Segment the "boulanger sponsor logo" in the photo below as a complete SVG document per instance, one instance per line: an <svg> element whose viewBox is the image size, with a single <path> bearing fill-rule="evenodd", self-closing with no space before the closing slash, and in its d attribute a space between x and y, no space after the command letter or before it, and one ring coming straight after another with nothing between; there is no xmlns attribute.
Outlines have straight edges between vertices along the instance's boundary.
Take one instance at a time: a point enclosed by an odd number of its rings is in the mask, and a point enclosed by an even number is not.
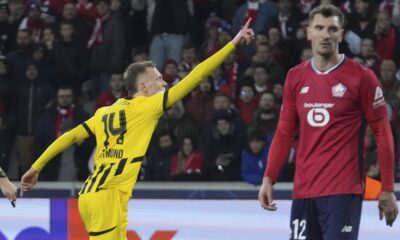
<svg viewBox="0 0 400 240"><path fill-rule="evenodd" d="M304 103L304 108L330 108L334 107L335 104L331 103Z"/></svg>
<svg viewBox="0 0 400 240"><path fill-rule="evenodd" d="M334 107L335 104L331 103L304 103L304 107L307 108L312 108L308 111L307 116L307 122L313 127L321 127L325 126L329 123L330 117L329 111L327 109Z"/></svg>

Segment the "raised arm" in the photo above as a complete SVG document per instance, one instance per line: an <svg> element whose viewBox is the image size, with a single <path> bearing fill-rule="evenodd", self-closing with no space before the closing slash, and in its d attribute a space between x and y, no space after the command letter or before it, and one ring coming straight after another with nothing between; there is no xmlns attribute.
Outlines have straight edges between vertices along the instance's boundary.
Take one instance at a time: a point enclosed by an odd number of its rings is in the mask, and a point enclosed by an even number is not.
<svg viewBox="0 0 400 240"><path fill-rule="evenodd" d="M176 85L169 90L168 95L167 103L167 107L170 107L180 100L184 97L200 84L200 82L215 71L232 52L236 46L243 44L249 44L254 37L254 32L249 26L251 19L249 19L243 27L234 38L232 41L227 44L220 50L216 53L201 63L196 67L183 79Z"/></svg>

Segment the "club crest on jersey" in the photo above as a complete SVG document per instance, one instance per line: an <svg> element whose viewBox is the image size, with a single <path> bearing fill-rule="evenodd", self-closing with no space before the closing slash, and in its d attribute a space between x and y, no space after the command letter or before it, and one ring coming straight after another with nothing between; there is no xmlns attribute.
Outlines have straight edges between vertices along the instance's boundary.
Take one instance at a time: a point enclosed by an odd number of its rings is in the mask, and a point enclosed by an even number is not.
<svg viewBox="0 0 400 240"><path fill-rule="evenodd" d="M332 87L332 95L335 97L343 97L346 91L346 87L341 83L337 84Z"/></svg>

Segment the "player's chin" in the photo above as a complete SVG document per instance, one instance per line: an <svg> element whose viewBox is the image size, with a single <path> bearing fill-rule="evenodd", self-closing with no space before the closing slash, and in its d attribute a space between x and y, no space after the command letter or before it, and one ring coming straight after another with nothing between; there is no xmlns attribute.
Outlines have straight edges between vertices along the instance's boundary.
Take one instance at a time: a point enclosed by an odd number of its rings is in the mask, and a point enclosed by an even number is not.
<svg viewBox="0 0 400 240"><path fill-rule="evenodd" d="M318 54L324 57L328 57L332 56L333 53L334 55L334 50L332 48L328 48L326 47L324 48L319 48L317 52L318 52Z"/></svg>

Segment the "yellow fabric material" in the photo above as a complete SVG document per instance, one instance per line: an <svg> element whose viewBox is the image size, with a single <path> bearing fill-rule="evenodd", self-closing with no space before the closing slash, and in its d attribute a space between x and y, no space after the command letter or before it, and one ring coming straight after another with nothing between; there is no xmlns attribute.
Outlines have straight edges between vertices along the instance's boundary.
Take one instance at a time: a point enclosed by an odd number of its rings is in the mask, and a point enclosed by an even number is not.
<svg viewBox="0 0 400 240"><path fill-rule="evenodd" d="M43 168L50 160L63 151L73 144L77 142L81 141L89 137L89 135L82 125L80 125L65 133L55 140L46 150L34 163L31 167L35 170L40 172Z"/></svg>
<svg viewBox="0 0 400 240"><path fill-rule="evenodd" d="M99 192L80 195L78 203L79 211L88 233L97 232L98 236L90 236L90 239L101 240L124 240L126 239L128 206L129 198L127 194L116 189L107 189ZM107 230L112 230L100 235L99 232L103 232Z"/></svg>

